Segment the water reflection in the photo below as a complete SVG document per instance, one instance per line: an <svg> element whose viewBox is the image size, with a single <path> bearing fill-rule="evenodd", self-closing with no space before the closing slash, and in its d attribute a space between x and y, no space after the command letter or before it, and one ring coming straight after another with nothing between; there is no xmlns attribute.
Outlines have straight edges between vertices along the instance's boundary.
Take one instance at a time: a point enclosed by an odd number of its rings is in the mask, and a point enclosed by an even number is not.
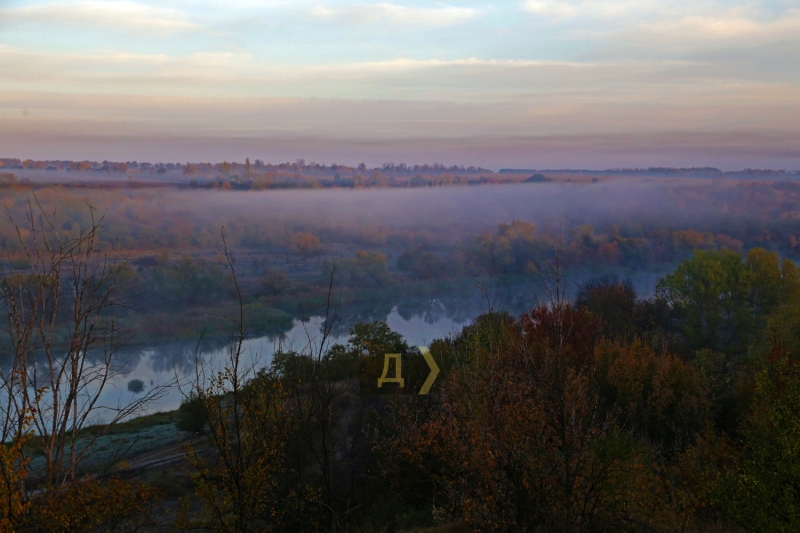
<svg viewBox="0 0 800 533"><path fill-rule="evenodd" d="M538 301L546 300L541 284L535 278L523 283L486 281L479 287L434 296L410 296L397 301L376 301L337 309L329 343L346 343L352 326L361 322L384 321L394 330L403 335L411 346L428 344L434 339L456 334L478 316L490 310L506 311L515 316L530 310ZM107 389L105 401L114 402L123 401L132 394L126 387L130 379L139 379L145 383L145 387L158 387L176 379L183 381L185 393L199 363L207 373L221 368L226 360L231 339L227 336L209 336L201 339L167 340L124 348L120 353L118 361L123 371ZM273 355L279 348L305 351L311 348L318 349L324 320L322 311L305 322L296 321L286 330L250 338L245 344L243 364L255 369L269 365ZM150 411L170 410L179 407L182 396L180 388L173 388L162 398L150 407ZM633 279L637 286L652 288L652 279ZM570 293L574 293L578 285L574 283L568 287Z"/></svg>
<svg viewBox="0 0 800 533"><path fill-rule="evenodd" d="M384 321L406 338L411 345L427 344L434 339L454 334L480 314L489 310L479 291L472 290L435 297L415 297L396 302L375 302L338 309L328 343L346 343L352 326L361 322ZM207 372L218 370L228 358L230 336L210 336L200 339L168 340L127 347L120 352L118 362L125 371L108 389L107 400L119 400L130 395L126 385L132 378L145 382L145 387L157 387L177 378L187 385L193 377L198 363ZM243 361L245 365L256 369L270 364L273 354L280 348L301 351L319 348L324 317L317 315L304 322L295 321L289 330L251 338L245 343ZM177 408L182 398L181 391L176 388L151 407L151 411L166 410ZM515 297L502 299L501 305L516 313Z"/></svg>

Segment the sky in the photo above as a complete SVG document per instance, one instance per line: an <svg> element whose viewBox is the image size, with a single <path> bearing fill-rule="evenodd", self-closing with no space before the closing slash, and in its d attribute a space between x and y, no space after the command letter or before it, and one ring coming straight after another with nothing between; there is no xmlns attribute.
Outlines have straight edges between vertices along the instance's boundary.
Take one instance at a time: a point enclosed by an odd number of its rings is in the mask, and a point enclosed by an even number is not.
<svg viewBox="0 0 800 533"><path fill-rule="evenodd" d="M98 0L58 1L0 0L0 157L160 161L210 161L254 159L376 165L388 162L466 164L494 168L608 168L652 166L715 166L730 170L748 167L800 169L800 0L772 1L718 0L524 0L497 2L458 0L452 2L316 0Z"/></svg>

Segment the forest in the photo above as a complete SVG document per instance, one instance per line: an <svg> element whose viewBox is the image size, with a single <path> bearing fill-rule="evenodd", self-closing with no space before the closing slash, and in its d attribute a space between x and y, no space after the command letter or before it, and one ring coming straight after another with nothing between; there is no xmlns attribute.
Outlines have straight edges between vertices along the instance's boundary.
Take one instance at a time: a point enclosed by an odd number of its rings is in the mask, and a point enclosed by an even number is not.
<svg viewBox="0 0 800 533"><path fill-rule="evenodd" d="M0 339L0 531L419 532L644 532L795 531L800 525L800 311L800 185L783 174L748 177L640 177L623 171L613 175L521 174L516 181L393 187L274 189L151 185L42 186L10 174L0 175L3 222L0 226L0 289L6 313ZM482 306L460 330L427 344L440 371L428 394L417 394L431 370L420 349L386 323L387 313L411 297L425 302L459 293L474 294ZM128 348L180 339L197 345L191 371L156 386L130 377L116 362ZM304 344L280 346L267 361L248 356L248 340L266 333L277 337L312 317L321 319ZM401 359L403 383L384 383L388 353ZM180 391L180 408L161 412L151 407L170 390ZM225 356L214 362L201 359L202 342L220 345ZM127 381L127 395L110 404L105 392ZM420 169L402 167L386 171L412 175ZM248 173L275 171L260 164ZM408 315L425 312L406 304Z"/></svg>

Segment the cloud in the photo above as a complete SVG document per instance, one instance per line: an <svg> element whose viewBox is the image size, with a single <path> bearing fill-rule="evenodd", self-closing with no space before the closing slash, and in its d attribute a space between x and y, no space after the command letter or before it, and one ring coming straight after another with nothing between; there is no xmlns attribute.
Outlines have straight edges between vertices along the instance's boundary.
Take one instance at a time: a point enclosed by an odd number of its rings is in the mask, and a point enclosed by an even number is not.
<svg viewBox="0 0 800 533"><path fill-rule="evenodd" d="M499 60L478 58L436 59L399 58L390 60L316 64L270 63L246 53L196 53L185 55L117 53L74 53L40 52L0 45L0 84L9 89L51 91L54 86L60 90L81 93L248 97L257 96L281 97L294 95L304 97L367 99L385 98L453 100L465 102L504 99L518 95L566 88L573 82L589 88L594 81L617 77L628 78L641 72L653 77L653 69L643 64L629 65L553 61Z"/></svg>
<svg viewBox="0 0 800 533"><path fill-rule="evenodd" d="M694 38L705 39L728 40L745 38L749 39L742 44L753 44L754 40L761 42L780 40L787 38L797 38L800 30L800 9L794 9L786 11L779 17L767 18L757 17L737 9L733 9L728 11L715 14L691 14L684 16L650 21L643 25L644 30L672 34L675 40L690 40Z"/></svg>
<svg viewBox="0 0 800 533"><path fill-rule="evenodd" d="M629 15L633 13L642 13L652 9L653 3L647 0L636 1L626 0L527 0L523 5L524 10L536 15L558 18L588 17L609 18Z"/></svg>
<svg viewBox="0 0 800 533"><path fill-rule="evenodd" d="M437 60L358 63L342 66L279 66L255 68L253 60L245 56L204 55L185 58L111 55L102 57L20 57L17 65L30 65L24 86L2 85L17 92L0 97L0 116L21 120L20 109L30 109L29 121L61 118L78 123L87 120L114 129L141 131L145 126L187 135L259 132L277 135L348 134L379 138L407 135L453 137L468 135L551 135L689 130L696 131L782 130L797 131L796 117L800 109L800 95L796 84L751 82L712 75L713 66L690 63L567 63L498 61L471 59L446 62ZM0 72L18 68L3 61L8 49L0 49ZM116 72L104 65L122 65ZM53 93L55 87L72 95Z"/></svg>
<svg viewBox="0 0 800 533"><path fill-rule="evenodd" d="M340 7L334 7L324 4L319 4L310 8L309 12L314 18L366 24L381 23L394 23L398 24L440 27L449 26L464 23L479 16L481 11L473 8L444 6L426 8L405 6L388 3L379 3L367 5L352 5Z"/></svg>
<svg viewBox="0 0 800 533"><path fill-rule="evenodd" d="M618 58L667 57L680 57L713 63L716 70L738 71L752 80L761 76L764 81L779 79L799 81L800 73L796 67L797 48L800 44L800 8L782 12L780 17L764 18L737 10L711 15L691 15L642 21L639 25L619 30L614 37L606 39L605 53Z"/></svg>
<svg viewBox="0 0 800 533"><path fill-rule="evenodd" d="M429 59L423 60L407 58L379 61L370 61L324 66L306 67L310 74L317 74L325 72L346 74L399 73L415 71L454 68L500 68L519 69L545 67L572 68L590 68L594 65L590 63L563 61L531 60L498 60L473 57L453 60Z"/></svg>
<svg viewBox="0 0 800 533"><path fill-rule="evenodd" d="M478 71L501 70L505 69L518 70L543 68L550 69L590 69L597 65L590 63L561 61L511 60L497 60L472 57L447 60L402 58L388 60L325 64L263 64L249 54L225 52L213 53L204 52L178 56L163 54L140 54L120 52L110 53L74 53L40 52L0 45L0 72L15 73L14 77L22 74L24 65L31 76L56 76L59 72L70 73L78 77L85 75L102 77L103 73L129 72L138 75L148 72L154 75L161 73L173 77L187 76L202 79L228 81L232 75L240 81L271 79L275 81L319 79L339 79L351 81L355 78L366 81L372 76L377 77L399 75L424 71L444 71L456 69Z"/></svg>
<svg viewBox="0 0 800 533"><path fill-rule="evenodd" d="M621 29L634 27L645 28L664 28L685 27L705 35L724 38L789 27L795 28L800 9L793 7L769 9L766 3L756 3L744 0L675 0L668 2L657 0L526 0L522 5L524 10L543 19L580 20L582 24L596 31L598 27L592 25L593 21L602 21L605 29L612 32Z"/></svg>
<svg viewBox="0 0 800 533"><path fill-rule="evenodd" d="M185 13L171 8L154 7L146 4L124 0L104 1L88 0L66 3L54 3L7 8L0 8L0 18L5 25L16 24L43 24L70 27L84 27L106 29L120 29L140 33L145 33L165 36L178 32L195 31L201 29L199 25L191 21Z"/></svg>
<svg viewBox="0 0 800 533"><path fill-rule="evenodd" d="M772 4L742 0L675 0L668 2L648 0L526 0L521 7L543 26L555 25L562 40L569 39L583 48L580 57L595 61L659 61L670 58L709 63L712 70L717 73L724 71L752 80L759 76L766 76L765 81L780 79L797 81L800 77L796 64L796 49L800 44L800 8L791 6L792 2Z"/></svg>
<svg viewBox="0 0 800 533"><path fill-rule="evenodd" d="M273 63L247 53L196 53L183 55L118 53L47 53L0 45L0 85L6 89L26 91L61 91L82 94L100 94L242 98L267 97L338 98L354 100L410 100L468 103L519 102L538 100L537 113L556 115L562 113L573 114L575 109L592 105L602 108L646 103L657 107L674 105L682 99L696 107L702 98L706 105L716 106L724 97L745 106L784 102L794 109L797 98L786 98L795 93L799 80L786 78L784 64L763 62L755 76L752 68L727 61L647 60L608 61L568 61L502 60L471 57L446 60L403 58L382 61L334 62L317 64ZM660 116L660 121L673 119Z"/></svg>
<svg viewBox="0 0 800 533"><path fill-rule="evenodd" d="M537 131L528 135L508 127L499 134L485 131L485 125L471 126L476 110L460 108L450 110L453 116L443 117L462 132L458 135L441 136L440 114L431 118L431 110L442 112L441 106L396 107L390 115L391 103L363 107L339 102L302 101L262 103L231 103L164 101L152 108L152 118L167 115L171 123L162 127L145 122L147 102L123 100L114 104L101 99L85 103L94 121L86 113L63 121L51 119L54 109L69 102L35 102L39 95L20 95L13 119L3 116L4 93L0 93L0 144L9 156L38 159L58 158L75 159L161 161L243 161L246 157L278 162L304 158L318 162L356 164L364 160L370 166L390 161L471 164L492 168L608 168L662 166L715 166L726 169L757 168L800 168L800 134L796 132L768 133L712 130L693 132L680 129L662 133L551 135ZM306 125L306 130L282 131L271 129L227 131L221 125L255 116L263 124ZM138 121L98 114L98 104L104 108L113 105L136 110ZM175 127L176 108L193 117L192 127ZM376 135L370 118L398 132L396 136ZM31 116L23 118L20 113L20 105L32 105ZM403 123L396 118L412 114L412 120ZM48 114L40 110L37 104L46 106ZM420 124L414 129L410 127L415 120Z"/></svg>

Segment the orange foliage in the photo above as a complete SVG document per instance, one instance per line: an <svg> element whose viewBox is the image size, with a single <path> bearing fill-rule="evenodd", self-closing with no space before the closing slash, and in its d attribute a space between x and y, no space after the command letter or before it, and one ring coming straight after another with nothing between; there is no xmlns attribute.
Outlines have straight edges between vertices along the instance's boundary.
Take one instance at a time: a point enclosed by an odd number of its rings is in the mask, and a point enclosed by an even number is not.
<svg viewBox="0 0 800 533"><path fill-rule="evenodd" d="M599 245L597 252L599 260L604 266L612 266L616 265L621 261L623 257L617 242L606 242Z"/></svg>
<svg viewBox="0 0 800 533"><path fill-rule="evenodd" d="M290 242L290 246L295 253L305 256L311 255L319 251L321 243L319 238L311 233L305 232L299 232L292 235Z"/></svg>
<svg viewBox="0 0 800 533"><path fill-rule="evenodd" d="M625 345L604 341L598 345L596 353L607 397L611 398L629 427L648 440L682 448L692 442L692 438L704 428L710 413L710 403L709 392L705 386L701 375L696 368L669 354L656 355L651 348L638 341Z"/></svg>
<svg viewBox="0 0 800 533"><path fill-rule="evenodd" d="M152 488L142 483L112 478L104 481L88 479L55 489L47 490L31 499L28 511L22 518L18 527L24 531L48 533L70 533L80 531L111 531L124 524L131 531L148 524L152 518L149 512L157 499L158 493Z"/></svg>
<svg viewBox="0 0 800 533"><path fill-rule="evenodd" d="M703 233L693 230L687 230L683 231L676 231L671 234L674 242L677 246L692 249L708 247L713 244L714 239L713 234L707 232Z"/></svg>
<svg viewBox="0 0 800 533"><path fill-rule="evenodd" d="M429 480L431 496L444 519L464 519L475 530L584 531L625 529L629 523L663 523L679 519L668 502L669 485L652 463L649 452L623 430L624 421L603 406L595 349L601 324L588 313L565 306L538 307L515 323L506 322L495 340L476 347L466 366L454 368L441 385L432 409L405 397L396 403L398 434L384 446L402 475Z"/></svg>

